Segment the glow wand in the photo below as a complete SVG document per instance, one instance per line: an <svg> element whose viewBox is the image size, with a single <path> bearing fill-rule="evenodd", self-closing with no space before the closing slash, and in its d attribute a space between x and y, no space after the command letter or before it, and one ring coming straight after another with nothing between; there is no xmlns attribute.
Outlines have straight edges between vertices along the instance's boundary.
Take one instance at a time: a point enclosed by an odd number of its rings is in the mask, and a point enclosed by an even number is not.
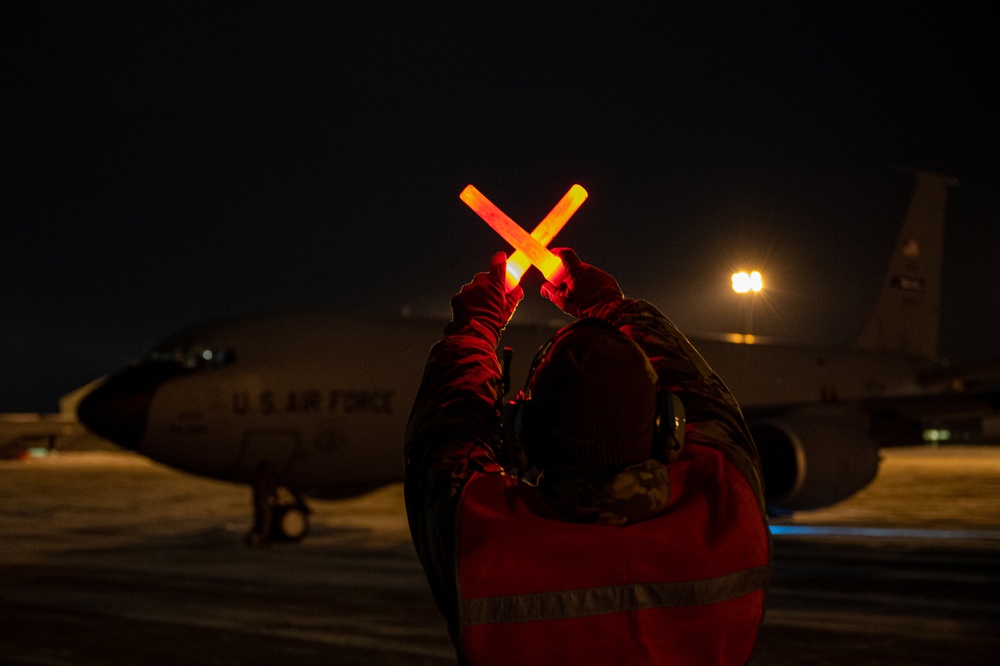
<svg viewBox="0 0 1000 666"><path fill-rule="evenodd" d="M553 239L588 197L587 191L580 185L574 184L556 205L535 228L529 235L543 246L548 246ZM507 292L516 286L531 263L527 253L519 249L507 260Z"/></svg>
<svg viewBox="0 0 1000 666"><path fill-rule="evenodd" d="M460 198L516 249L507 262L506 290L515 288L529 264L534 264L550 282L557 280L563 268L562 261L545 247L588 197L586 190L575 184L529 235L515 222L500 210L471 184L460 193Z"/></svg>

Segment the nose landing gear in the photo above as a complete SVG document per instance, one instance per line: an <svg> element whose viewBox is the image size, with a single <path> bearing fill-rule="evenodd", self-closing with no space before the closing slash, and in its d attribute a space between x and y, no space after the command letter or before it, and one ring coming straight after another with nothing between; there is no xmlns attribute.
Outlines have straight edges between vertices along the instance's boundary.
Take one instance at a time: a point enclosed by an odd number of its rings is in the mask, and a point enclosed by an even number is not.
<svg viewBox="0 0 1000 666"><path fill-rule="evenodd" d="M279 485L269 466L263 462L258 468L254 478L253 489L254 523L245 540L249 547L265 547L272 542L283 543L296 542L305 537L309 530L309 509L302 497L294 490L286 486Z"/></svg>

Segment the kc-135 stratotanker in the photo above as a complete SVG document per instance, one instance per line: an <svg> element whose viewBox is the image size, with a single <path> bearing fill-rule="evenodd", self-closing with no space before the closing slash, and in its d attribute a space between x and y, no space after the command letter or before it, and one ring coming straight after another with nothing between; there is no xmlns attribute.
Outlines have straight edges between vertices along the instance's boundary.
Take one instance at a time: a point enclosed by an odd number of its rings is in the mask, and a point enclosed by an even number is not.
<svg viewBox="0 0 1000 666"><path fill-rule="evenodd" d="M208 478L251 484L263 465L272 470L278 484L308 498L345 498L402 480L401 440L430 346L441 337L442 321L366 320L320 312L289 312L231 318L197 326L166 338L137 363L112 375L79 403L79 420L95 433L161 463ZM873 312L852 346L841 348L736 343L713 339L691 340L738 398L761 454L769 509L776 513L820 508L841 501L869 484L877 473L880 447L904 442L933 417L995 413L997 396L969 382L997 370L997 363L966 371L943 363L937 355L942 240L948 189L953 180L918 170L910 203ZM553 327L510 324L500 343L516 350L512 385L522 381L535 350L555 332ZM294 540L304 535L308 526L304 504L283 507L274 522L277 536Z"/></svg>

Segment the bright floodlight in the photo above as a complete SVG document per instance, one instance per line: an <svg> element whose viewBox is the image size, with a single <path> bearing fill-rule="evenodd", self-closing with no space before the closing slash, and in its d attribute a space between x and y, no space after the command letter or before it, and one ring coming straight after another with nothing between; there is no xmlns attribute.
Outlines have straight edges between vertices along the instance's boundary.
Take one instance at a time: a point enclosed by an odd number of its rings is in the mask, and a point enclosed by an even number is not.
<svg viewBox="0 0 1000 666"><path fill-rule="evenodd" d="M759 292L763 290L763 282L761 273L758 271L752 271L749 275L746 271L741 271L732 275L732 287L734 291L738 293Z"/></svg>

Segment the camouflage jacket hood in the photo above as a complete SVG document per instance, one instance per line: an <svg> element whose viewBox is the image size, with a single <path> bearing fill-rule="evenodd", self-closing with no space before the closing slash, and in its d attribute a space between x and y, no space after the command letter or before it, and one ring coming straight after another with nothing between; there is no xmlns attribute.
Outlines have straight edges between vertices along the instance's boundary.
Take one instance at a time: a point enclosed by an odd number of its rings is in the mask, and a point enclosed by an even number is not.
<svg viewBox="0 0 1000 666"><path fill-rule="evenodd" d="M572 470L561 470L555 473L547 473L538 480L539 491L544 502L564 520L580 523L619 526L631 524L656 516L666 510L670 497L670 479L667 464L651 459L622 469L597 472L583 472Z"/></svg>

